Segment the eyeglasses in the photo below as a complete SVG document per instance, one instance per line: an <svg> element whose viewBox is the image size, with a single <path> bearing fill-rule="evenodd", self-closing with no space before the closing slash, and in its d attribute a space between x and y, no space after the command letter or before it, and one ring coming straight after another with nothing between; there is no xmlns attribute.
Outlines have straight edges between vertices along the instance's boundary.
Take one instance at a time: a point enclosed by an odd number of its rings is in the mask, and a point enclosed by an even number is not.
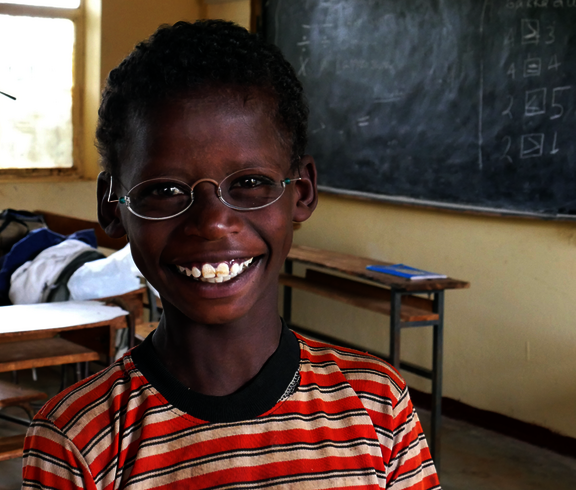
<svg viewBox="0 0 576 490"><path fill-rule="evenodd" d="M270 169L250 168L237 171L227 176L219 183L212 179L201 179L190 185L178 180L162 178L153 179L142 182L130 189L126 195L113 200L112 195L113 182L111 175L108 202L118 202L127 206L130 212L141 218L151 220L163 220L177 216L185 212L194 203L194 188L203 181L216 185L216 195L223 204L230 208L241 211L257 210L269 206L281 198L287 185L302 178L283 178L282 174Z"/></svg>

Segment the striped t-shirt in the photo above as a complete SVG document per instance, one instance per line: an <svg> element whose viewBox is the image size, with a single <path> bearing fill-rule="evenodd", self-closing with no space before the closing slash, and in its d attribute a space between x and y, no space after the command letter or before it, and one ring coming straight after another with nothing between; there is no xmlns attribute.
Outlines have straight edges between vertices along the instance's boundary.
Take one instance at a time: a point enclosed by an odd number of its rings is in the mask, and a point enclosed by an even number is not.
<svg viewBox="0 0 576 490"><path fill-rule="evenodd" d="M168 372L156 355L150 337L110 367L70 388L49 401L35 417L26 437L23 469L24 489L228 489L248 489L295 488L301 490L336 489L440 489L439 483L421 427L409 397L405 382L391 366L377 358L348 349L330 346L301 337L284 327L279 347L254 379L236 393L221 397L206 396L189 390Z"/></svg>

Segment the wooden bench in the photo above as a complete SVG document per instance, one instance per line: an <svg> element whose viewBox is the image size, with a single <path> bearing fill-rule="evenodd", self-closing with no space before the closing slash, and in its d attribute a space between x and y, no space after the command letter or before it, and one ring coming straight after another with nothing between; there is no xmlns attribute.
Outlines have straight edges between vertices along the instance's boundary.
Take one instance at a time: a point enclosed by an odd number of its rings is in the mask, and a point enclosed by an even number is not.
<svg viewBox="0 0 576 490"><path fill-rule="evenodd" d="M19 434L12 436L8 436L0 438L0 461L3 461L11 459L19 458L23 456L23 450L24 444L25 434Z"/></svg>
<svg viewBox="0 0 576 490"><path fill-rule="evenodd" d="M79 363L85 363L99 359L98 353L83 346L58 337L39 339L8 342L0 343L0 372L5 372L14 371L32 368Z"/></svg>
<svg viewBox="0 0 576 490"><path fill-rule="evenodd" d="M26 389L8 382L0 381L0 409L16 406L23 408L27 413L30 419L33 417L33 411L31 406L31 402L43 400L47 398L47 394L36 390ZM21 457L23 452L24 434L0 437L0 461ZM3 418L20 423L17 419L4 416Z"/></svg>
<svg viewBox="0 0 576 490"><path fill-rule="evenodd" d="M82 346L58 337L6 342L0 343L0 372L18 371L24 369L58 365L75 364L77 380L88 374L88 362L99 360L99 354ZM20 406L27 411L29 418L33 417L31 402L47 398L47 394L34 390L26 389L0 380L0 408L12 406ZM0 437L0 461L15 458L21 457L23 452L24 434L16 436ZM4 414L0 414L0 418L24 425L26 421ZM66 377L63 376L61 389L66 383ZM85 366L83 373L81 368L82 362Z"/></svg>
<svg viewBox="0 0 576 490"><path fill-rule="evenodd" d="M20 406L26 409L30 417L32 414L29 404L35 401L39 401L47 398L47 394L43 392L35 390L23 388L15 384L0 380L0 409L15 406Z"/></svg>
<svg viewBox="0 0 576 490"><path fill-rule="evenodd" d="M389 316L392 310L390 290L380 287L336 276L311 269L307 269L304 277L284 273L280 275L280 284L290 287L303 290L355 306ZM439 315L433 311L433 301L428 299L415 296L404 296L402 300L402 306L400 312L401 322L438 321Z"/></svg>

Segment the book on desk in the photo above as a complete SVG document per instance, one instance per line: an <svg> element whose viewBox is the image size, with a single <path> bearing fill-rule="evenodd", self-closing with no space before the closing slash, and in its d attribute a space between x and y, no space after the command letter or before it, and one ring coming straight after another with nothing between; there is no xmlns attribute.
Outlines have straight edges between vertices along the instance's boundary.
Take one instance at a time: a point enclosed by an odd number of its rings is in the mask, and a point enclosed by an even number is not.
<svg viewBox="0 0 576 490"><path fill-rule="evenodd" d="M441 279L447 278L446 275L431 272L415 268L402 264L395 264L391 265L368 265L366 269L373 271L396 276L412 280Z"/></svg>

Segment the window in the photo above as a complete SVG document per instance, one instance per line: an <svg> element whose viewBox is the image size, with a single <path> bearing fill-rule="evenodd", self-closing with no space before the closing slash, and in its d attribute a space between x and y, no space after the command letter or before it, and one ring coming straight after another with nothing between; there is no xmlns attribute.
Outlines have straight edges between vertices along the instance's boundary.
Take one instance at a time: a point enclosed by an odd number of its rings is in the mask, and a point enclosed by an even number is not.
<svg viewBox="0 0 576 490"><path fill-rule="evenodd" d="M0 0L0 120L0 174L59 174L74 173L78 159L78 135L80 108L81 63L78 57L82 50L82 0L12 0L8 2Z"/></svg>

